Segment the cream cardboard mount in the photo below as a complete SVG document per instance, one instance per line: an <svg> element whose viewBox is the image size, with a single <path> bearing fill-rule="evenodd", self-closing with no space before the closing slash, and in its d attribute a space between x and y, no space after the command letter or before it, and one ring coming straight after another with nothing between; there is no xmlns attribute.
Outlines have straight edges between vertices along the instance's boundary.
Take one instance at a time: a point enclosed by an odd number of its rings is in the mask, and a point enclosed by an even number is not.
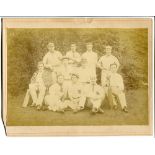
<svg viewBox="0 0 155 155"><path fill-rule="evenodd" d="M81 18L76 17L68 18L38 18L2 18L2 41L3 87L2 119L5 127L6 135L11 136L90 136L133 135L152 135L153 125L153 111L152 88L152 59L153 31L152 27L153 23L153 18L149 17L137 18L121 18L117 17L113 18L96 17L92 18L85 17ZM99 50L98 43L103 44L105 37L110 38L109 34L114 34L120 38L119 43L120 48L123 47L122 43L126 43L128 48L130 43L131 50L134 50L135 46L140 49L145 49L144 54L147 56L146 61L144 61L147 72L148 81L143 83L145 86L144 91L143 88L127 92L127 100L128 104L135 101L135 104L131 103L132 106L129 105L129 114L123 114L119 111L116 112L111 110L106 107L104 115L89 115L89 108L84 112L80 112L76 114L72 114L72 112L68 111L64 114L57 113L46 111L38 111L31 107L22 108L22 105L27 88L30 72L35 69L36 61L35 59L39 60L46 52L46 44L50 41L54 41L61 52L66 52L67 48L72 41L76 43L79 51L84 53L85 48L79 43L84 37L84 36L89 38L84 41L92 41L95 49ZM35 57L35 51L40 52L41 56ZM137 37L137 38L128 37L129 32ZM139 45L134 43L138 40L144 44ZM82 38L81 40L75 40L75 35ZM23 64L29 65L30 69L24 68ZM25 84L25 89L21 90L23 83ZM104 34L104 39L98 35L100 34ZM22 86L18 84L23 80ZM141 31L141 35L135 35ZM66 39L68 44L63 43ZM137 59L132 61L138 62L140 62ZM15 93L18 89L21 92ZM133 108L140 108L137 111ZM96 39L95 35L100 37ZM144 100L140 99L145 96ZM116 123L114 119L118 119ZM23 70L19 69L21 66ZM33 59L27 59L31 57Z"/></svg>

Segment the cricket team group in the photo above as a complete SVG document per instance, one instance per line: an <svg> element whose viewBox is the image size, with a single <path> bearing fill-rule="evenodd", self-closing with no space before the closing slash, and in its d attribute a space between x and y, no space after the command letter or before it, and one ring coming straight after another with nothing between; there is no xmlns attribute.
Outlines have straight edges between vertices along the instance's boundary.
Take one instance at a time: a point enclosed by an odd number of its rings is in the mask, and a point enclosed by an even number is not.
<svg viewBox="0 0 155 155"><path fill-rule="evenodd" d="M119 108L118 104L120 104L122 112L128 112L125 94L124 91L124 85L122 76L117 72L120 65L118 60L112 53L112 46L107 45L105 48L105 54L99 58L98 57L97 53L93 51L93 43L86 43L86 51L82 55L76 51L76 44L72 43L69 51L63 56L59 51L55 50L55 45L51 41L47 46L48 51L44 57L42 61L38 62L38 69L33 75L29 84L29 87L25 96L23 104L23 107L27 107L29 102L29 98L32 97L32 103L30 106L34 107L38 110L41 110L44 105L49 110L55 112L61 112L63 113L69 109L76 113L85 109L86 104L92 105L90 107L90 112L93 114L100 113L104 113L103 106L103 100L106 98L104 97L111 98L107 101L112 103L111 107L115 110ZM45 81L43 77L45 70L48 71L52 82L47 88ZM101 85L97 84L96 68L101 68Z"/></svg>

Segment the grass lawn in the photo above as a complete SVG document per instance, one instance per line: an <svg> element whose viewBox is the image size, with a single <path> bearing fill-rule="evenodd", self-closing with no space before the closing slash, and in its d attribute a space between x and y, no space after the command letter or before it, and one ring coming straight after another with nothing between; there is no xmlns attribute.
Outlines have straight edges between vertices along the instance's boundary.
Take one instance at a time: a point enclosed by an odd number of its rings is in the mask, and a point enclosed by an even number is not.
<svg viewBox="0 0 155 155"><path fill-rule="evenodd" d="M7 125L12 126L52 126L57 125L55 126L76 125L83 125L81 126L88 125L144 125L148 124L148 99L147 88L143 88L135 90L131 90L126 93L127 103L128 101L128 107L129 113L125 113L121 111L120 106L118 110L110 110L106 101L103 107L105 112L104 114L100 114L92 115L90 114L90 110L88 109L85 110L75 114L71 111L67 111L63 114L55 112L47 111L38 111L34 108L30 107L24 108L22 108L22 104L24 97L25 93L15 97L8 96L8 102L7 121Z"/></svg>

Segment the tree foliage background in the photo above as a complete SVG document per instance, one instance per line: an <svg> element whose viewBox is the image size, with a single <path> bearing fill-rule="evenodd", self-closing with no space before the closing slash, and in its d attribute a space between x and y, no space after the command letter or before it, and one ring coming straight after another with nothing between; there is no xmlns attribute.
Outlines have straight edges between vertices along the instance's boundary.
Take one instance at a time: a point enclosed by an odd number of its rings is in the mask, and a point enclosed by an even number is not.
<svg viewBox="0 0 155 155"><path fill-rule="evenodd" d="M50 42L54 42L57 50L59 50L64 55L70 48L70 44L74 41L77 45L77 51L81 54L86 51L85 43L89 41L93 42L93 50L98 53L99 58L100 57L105 54L105 46L109 45L113 46L113 53L119 60L121 64L119 71L124 79L126 89L136 89L142 85L143 81L147 83L148 69L148 30L143 28L133 29L116 29L86 28L88 29L83 28L73 29L69 28L53 29L22 29L7 29L7 52L8 82L8 93L12 95L17 95L25 91L28 87L29 82L31 77L33 73L37 68L37 62L40 61L47 52L47 44ZM98 82L100 83L100 71L101 70L97 69Z"/></svg>

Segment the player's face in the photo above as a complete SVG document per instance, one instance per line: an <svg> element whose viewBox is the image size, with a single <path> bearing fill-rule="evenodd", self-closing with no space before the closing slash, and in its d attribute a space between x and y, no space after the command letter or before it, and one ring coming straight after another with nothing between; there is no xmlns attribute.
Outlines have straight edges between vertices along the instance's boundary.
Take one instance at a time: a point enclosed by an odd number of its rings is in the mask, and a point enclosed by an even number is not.
<svg viewBox="0 0 155 155"><path fill-rule="evenodd" d="M111 47L106 47L106 55L111 55L112 49Z"/></svg>
<svg viewBox="0 0 155 155"><path fill-rule="evenodd" d="M38 70L41 71L43 71L44 67L43 64L39 64L38 66Z"/></svg>
<svg viewBox="0 0 155 155"><path fill-rule="evenodd" d="M62 84L64 80L63 76L59 76L57 80L58 83L61 84Z"/></svg>
<svg viewBox="0 0 155 155"><path fill-rule="evenodd" d="M75 83L79 80L78 79L75 75L72 75L72 82Z"/></svg>
<svg viewBox="0 0 155 155"><path fill-rule="evenodd" d="M87 51L92 51L93 45L90 44L90 45L85 46L87 47Z"/></svg>
<svg viewBox="0 0 155 155"><path fill-rule="evenodd" d="M77 45L73 44L71 46L71 51L76 51L76 46Z"/></svg>
<svg viewBox="0 0 155 155"><path fill-rule="evenodd" d="M117 66L116 65L112 65L110 68L112 73L116 73L117 71Z"/></svg>
<svg viewBox="0 0 155 155"><path fill-rule="evenodd" d="M53 52L55 48L54 44L49 44L48 46L48 50L51 52Z"/></svg>

